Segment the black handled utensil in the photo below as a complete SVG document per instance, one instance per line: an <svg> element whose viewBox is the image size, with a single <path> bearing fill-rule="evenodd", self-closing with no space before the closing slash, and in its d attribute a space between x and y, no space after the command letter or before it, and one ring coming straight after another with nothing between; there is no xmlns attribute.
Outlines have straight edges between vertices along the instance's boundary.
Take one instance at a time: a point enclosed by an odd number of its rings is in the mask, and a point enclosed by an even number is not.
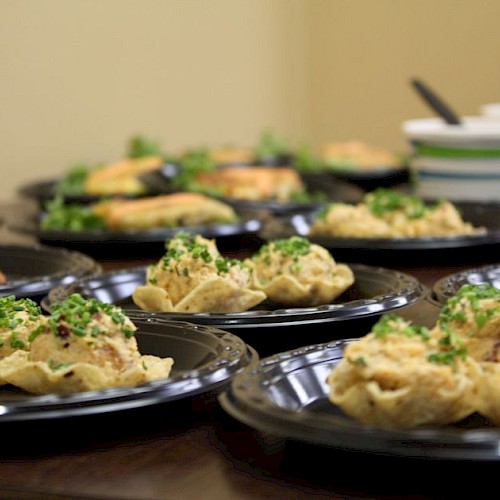
<svg viewBox="0 0 500 500"><path fill-rule="evenodd" d="M419 94L429 106L443 118L447 124L454 125L460 125L461 121L457 114L425 83L418 79L414 78L411 82L413 86Z"/></svg>

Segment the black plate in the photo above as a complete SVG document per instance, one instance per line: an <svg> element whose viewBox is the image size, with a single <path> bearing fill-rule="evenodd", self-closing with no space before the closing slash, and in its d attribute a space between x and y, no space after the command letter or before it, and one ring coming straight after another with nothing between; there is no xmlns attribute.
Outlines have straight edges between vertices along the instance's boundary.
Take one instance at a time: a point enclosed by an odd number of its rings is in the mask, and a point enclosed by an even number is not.
<svg viewBox="0 0 500 500"><path fill-rule="evenodd" d="M266 211L278 216L282 215L300 213L307 213L315 211L324 206L326 202L313 201L301 202L293 202L291 201L285 202L274 200L248 200L224 197L217 198L237 210L252 211Z"/></svg>
<svg viewBox="0 0 500 500"><path fill-rule="evenodd" d="M435 282L427 298L433 303L441 308L451 297L455 296L463 285L486 283L500 289L500 264L492 264L473 268L448 275Z"/></svg>
<svg viewBox="0 0 500 500"><path fill-rule="evenodd" d="M496 260L500 242L500 203L458 201L453 203L460 211L464 220L478 226L484 226L488 231L484 234L461 236L438 237L398 238L363 238L320 236L309 236L310 226L315 214L299 214L272 220L264 226L263 230L259 233L262 239L267 240L279 238L285 238L296 234L306 237L311 241L329 249L337 260L348 262L360 262L381 264L398 262L402 264L410 265L441 261L445 262L483 259L489 262Z"/></svg>
<svg viewBox="0 0 500 500"><path fill-rule="evenodd" d="M6 284L0 284L0 296L14 295L19 298L29 298L38 302L48 293L50 289L58 285L66 285L80 278L101 274L102 269L100 265L90 257L82 253L61 248L52 248L40 245L31 246L15 245L0 245L0 269L6 276L7 280Z"/></svg>
<svg viewBox="0 0 500 500"><path fill-rule="evenodd" d="M226 385L231 377L257 359L257 354L235 335L211 327L183 322L166 321L160 318L153 318L140 312L130 312L129 316L138 328L136 335L140 352L161 357L174 357L174 364L170 377L129 388L115 388L98 391L89 391L67 396L54 395L34 396L11 386L0 387L0 404L2 408L0 423L5 422L63 418L112 412L171 402L209 391L219 391Z"/></svg>
<svg viewBox="0 0 500 500"><path fill-rule="evenodd" d="M161 256L164 252L165 240L172 238L178 231L188 231L209 238L217 238L220 251L228 245L229 241L241 237L250 237L261 243L257 235L262 226L261 220L257 218L246 218L242 217L240 221L232 223L197 226L187 226L172 228L165 227L148 230L93 230L81 231L57 230L45 230L40 228L39 221L43 214L33 217L25 217L25 220L6 221L7 226L13 231L28 234L34 237L42 244L80 250L92 256L109 257L116 259L128 257L132 255L151 256Z"/></svg>
<svg viewBox="0 0 500 500"><path fill-rule="evenodd" d="M47 180L41 180L28 183L22 186L18 190L18 194L25 198L31 199L37 202L39 208L43 209L46 207L46 203L54 198L56 194L57 179L51 179ZM61 196L65 203L86 204L94 203L100 201L104 198L109 198L109 196L99 195L93 195L83 193L79 194L68 194ZM148 192L138 195L130 195L122 194L113 196L116 197L130 199L134 199L152 195Z"/></svg>
<svg viewBox="0 0 500 500"><path fill-rule="evenodd" d="M410 170L406 167L397 168L382 166L377 168L363 169L360 168L344 169L339 168L331 169L331 174L334 178L349 182L359 187L365 191L372 191L379 187L392 187L410 182Z"/></svg>
<svg viewBox="0 0 500 500"><path fill-rule="evenodd" d="M325 344L313 345L297 350L279 354L257 362L234 377L228 389L219 395L219 400L225 411L238 420L264 433L343 451L352 451L391 456L462 461L487 461L500 459L500 429L493 427L476 414L455 425L438 428L430 427L412 430L389 430L361 424L346 415L328 399L327 375L341 359L345 346L352 340L348 339Z"/></svg>
<svg viewBox="0 0 500 500"><path fill-rule="evenodd" d="M342 337L354 331L368 330L381 314L415 303L425 296L426 290L414 277L392 270L353 263L351 267L355 276L355 284L331 304L316 307L302 308L291 308L267 301L258 305L255 309L243 313L223 314L151 313L151 317L161 317L213 326L236 334L253 347L263 356L312 343L323 342ZM105 273L95 278L83 279L67 286L55 287L42 302L42 306L48 311L52 303L62 300L75 291L86 297L93 297L103 302L116 304L127 310L138 309L133 302L131 296L135 288L145 282L146 266L134 269Z"/></svg>

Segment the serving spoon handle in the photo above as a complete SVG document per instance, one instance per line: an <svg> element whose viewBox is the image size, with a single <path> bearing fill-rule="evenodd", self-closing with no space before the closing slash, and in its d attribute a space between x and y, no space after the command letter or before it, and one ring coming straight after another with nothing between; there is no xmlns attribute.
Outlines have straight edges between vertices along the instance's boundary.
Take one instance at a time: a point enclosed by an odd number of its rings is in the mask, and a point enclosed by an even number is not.
<svg viewBox="0 0 500 500"><path fill-rule="evenodd" d="M426 84L419 79L413 78L411 82L413 86L419 94L429 106L443 118L448 125L460 125L461 121L457 114Z"/></svg>

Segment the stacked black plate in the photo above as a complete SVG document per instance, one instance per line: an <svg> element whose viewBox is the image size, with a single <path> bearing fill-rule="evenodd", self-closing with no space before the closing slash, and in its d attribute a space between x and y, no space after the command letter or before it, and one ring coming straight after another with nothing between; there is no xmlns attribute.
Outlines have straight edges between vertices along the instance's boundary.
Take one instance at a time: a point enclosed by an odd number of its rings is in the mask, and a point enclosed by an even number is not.
<svg viewBox="0 0 500 500"><path fill-rule="evenodd" d="M75 251L70 251L63 248L54 248L41 245L30 246L16 245L0 245L0 270L5 276L7 281L0 285L0 296L14 295L18 298L30 298L38 302L54 287L71 283L79 279L97 275L102 271L101 266L93 259L85 254Z"/></svg>

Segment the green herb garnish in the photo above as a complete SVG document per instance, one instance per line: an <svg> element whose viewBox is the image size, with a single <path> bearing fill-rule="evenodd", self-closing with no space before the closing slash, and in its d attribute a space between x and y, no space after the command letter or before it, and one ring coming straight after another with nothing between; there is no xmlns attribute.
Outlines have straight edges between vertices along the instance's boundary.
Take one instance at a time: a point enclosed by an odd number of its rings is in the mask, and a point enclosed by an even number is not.
<svg viewBox="0 0 500 500"><path fill-rule="evenodd" d="M127 317L120 308L114 305L101 302L94 298L85 298L78 293L74 293L64 300L53 305L49 321L49 326L54 334L60 336L64 336L70 334L80 337L94 337L102 332L94 327L89 330L88 327L93 320L98 320L102 314L108 315L116 325L120 325L120 330L128 339L134 335L134 331L126 323Z"/></svg>
<svg viewBox="0 0 500 500"><path fill-rule="evenodd" d="M127 156L129 158L139 158L149 156L164 156L161 149L159 142L154 140L148 139L141 135L138 135L131 137L128 143Z"/></svg>
<svg viewBox="0 0 500 500"><path fill-rule="evenodd" d="M57 196L52 200L47 203L46 207L47 211L40 223L41 228L45 230L67 230L71 231L94 230L104 229L106 225L104 218L94 212L91 206L78 204L65 204L61 197Z"/></svg>
<svg viewBox="0 0 500 500"><path fill-rule="evenodd" d="M421 198L401 193L385 188L379 188L365 195L364 202L375 216L379 217L383 217L392 212L397 211L403 211L406 216L411 219L423 218L429 211L435 210L439 204L427 205Z"/></svg>
<svg viewBox="0 0 500 500"><path fill-rule="evenodd" d="M430 339L430 330L426 327L420 326L408 325L407 323L402 317L391 314L384 314L375 324L372 329L372 331L377 338L382 338L389 334L395 334L404 335L409 337L418 336L426 341Z"/></svg>

